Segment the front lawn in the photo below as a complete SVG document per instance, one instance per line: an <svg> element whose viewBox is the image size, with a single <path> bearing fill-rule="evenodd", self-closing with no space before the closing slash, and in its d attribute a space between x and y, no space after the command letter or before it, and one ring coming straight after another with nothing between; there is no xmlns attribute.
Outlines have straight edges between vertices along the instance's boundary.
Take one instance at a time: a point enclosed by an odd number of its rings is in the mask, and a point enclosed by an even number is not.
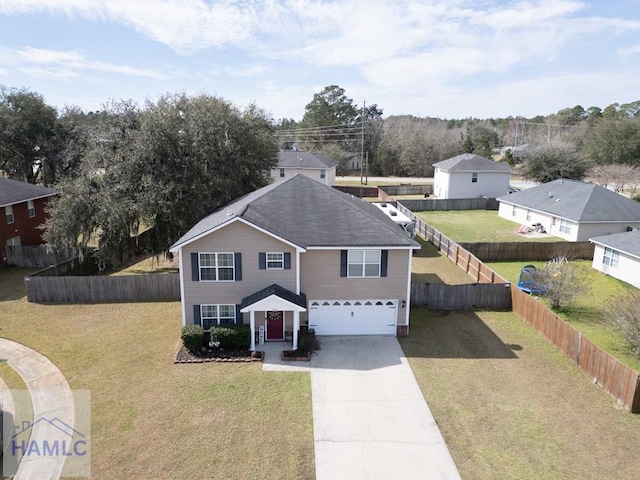
<svg viewBox="0 0 640 480"><path fill-rule="evenodd" d="M498 212L494 210L464 210L460 211L441 211L413 212L429 225L435 228L455 242L477 243L482 242L556 242L564 240L553 236L535 237L531 235L521 235L514 231L521 225L497 216Z"/></svg>
<svg viewBox="0 0 640 480"><path fill-rule="evenodd" d="M410 336L399 339L428 404L440 428L463 479L484 480L599 480L604 479L637 480L640 464L637 458L637 447L640 443L640 415L631 414L621 407L557 349L511 312L452 312L444 317L440 312L412 308Z"/></svg>
<svg viewBox="0 0 640 480"><path fill-rule="evenodd" d="M59 305L37 305L26 302L22 278L26 270L0 269L0 336L22 343L49 357L66 376L73 389L90 389L92 401L92 479L128 478L145 479L169 478L290 479L313 478L315 473L310 378L309 373L284 373L262 372L260 363L227 364L213 363L173 365L173 358L180 344L180 302L125 304ZM19 383L5 364L0 372L14 386Z"/></svg>
<svg viewBox="0 0 640 480"><path fill-rule="evenodd" d="M594 270L590 260L571 260L569 264L573 274L586 279L586 289L576 296L573 302L555 313L565 320L595 344L637 371L640 371L640 360L634 355L631 347L618 332L606 323L608 302L625 292L634 288L628 284ZM488 266L511 282L516 288L522 266L530 263L539 268L544 267L544 262L486 262ZM543 296L540 301L545 301Z"/></svg>

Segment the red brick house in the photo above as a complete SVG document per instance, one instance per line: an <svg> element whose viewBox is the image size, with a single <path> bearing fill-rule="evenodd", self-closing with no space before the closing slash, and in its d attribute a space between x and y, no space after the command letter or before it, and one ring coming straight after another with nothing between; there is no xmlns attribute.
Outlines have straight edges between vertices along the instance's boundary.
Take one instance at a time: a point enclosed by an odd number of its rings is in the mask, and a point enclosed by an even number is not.
<svg viewBox="0 0 640 480"><path fill-rule="evenodd" d="M45 222L46 217L45 210L45 205L55 193L53 189L5 178L0 178L0 245L2 256L0 260L0 266L5 261L5 245L39 245L43 243L42 236L42 230L38 227Z"/></svg>

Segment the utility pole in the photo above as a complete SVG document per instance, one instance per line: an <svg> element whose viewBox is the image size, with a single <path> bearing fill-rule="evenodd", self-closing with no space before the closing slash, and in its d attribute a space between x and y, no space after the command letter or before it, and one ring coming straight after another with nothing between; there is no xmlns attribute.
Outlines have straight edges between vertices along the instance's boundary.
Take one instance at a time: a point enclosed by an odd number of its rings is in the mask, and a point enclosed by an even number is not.
<svg viewBox="0 0 640 480"><path fill-rule="evenodd" d="M365 115L366 101L363 101L362 115L361 138L361 150L360 154L361 160L361 184L366 185L368 184L368 164L365 168L364 144ZM363 182L363 173L366 175Z"/></svg>

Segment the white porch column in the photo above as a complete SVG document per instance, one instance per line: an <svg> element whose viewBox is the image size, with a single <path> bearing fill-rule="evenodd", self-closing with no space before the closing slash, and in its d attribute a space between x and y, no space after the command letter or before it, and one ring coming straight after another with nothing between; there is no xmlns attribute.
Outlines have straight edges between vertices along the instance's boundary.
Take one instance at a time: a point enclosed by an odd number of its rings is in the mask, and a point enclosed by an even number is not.
<svg viewBox="0 0 640 480"><path fill-rule="evenodd" d="M298 334L300 326L300 313L298 310L294 310L293 338L293 343L292 348L293 350L297 350L298 346Z"/></svg>
<svg viewBox="0 0 640 480"><path fill-rule="evenodd" d="M255 351L255 314L254 310L250 310L250 328L251 336L250 349L251 351Z"/></svg>

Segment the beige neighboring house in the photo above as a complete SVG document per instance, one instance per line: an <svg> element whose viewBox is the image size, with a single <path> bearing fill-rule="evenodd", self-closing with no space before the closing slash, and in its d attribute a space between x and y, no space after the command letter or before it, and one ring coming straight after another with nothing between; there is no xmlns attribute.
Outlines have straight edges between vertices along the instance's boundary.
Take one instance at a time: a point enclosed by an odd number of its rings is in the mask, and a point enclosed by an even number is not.
<svg viewBox="0 0 640 480"><path fill-rule="evenodd" d="M590 241L595 244L594 256L592 264L592 268L628 283L640 289L640 230L631 230L633 231L619 233L591 238Z"/></svg>
<svg viewBox="0 0 640 480"><path fill-rule="evenodd" d="M629 229L640 228L640 203L634 201L596 184L574 180L558 179L541 185L497 198L499 205L499 216L523 225L541 224L545 231L550 234L568 241L587 241L593 237L623 232Z"/></svg>
<svg viewBox="0 0 640 480"><path fill-rule="evenodd" d="M287 150L278 152L278 162L277 167L271 170L271 176L276 181L285 180L299 174L306 176L329 186L333 186L335 182L337 163L320 153L316 153L293 150Z"/></svg>
<svg viewBox="0 0 640 480"><path fill-rule="evenodd" d="M251 325L252 350L257 337L276 341L291 338L295 350L300 325L307 325L319 335L404 335L408 334L412 254L419 246L401 226L397 225L377 207L302 175L266 186L226 205L200 221L171 247L171 251L179 254L183 325L200 324L206 329L213 325L233 323Z"/></svg>
<svg viewBox="0 0 640 480"><path fill-rule="evenodd" d="M506 162L497 162L478 155L466 153L434 164L434 195L441 199L468 198L475 198L482 197L495 198L509 192L509 187L511 168Z"/></svg>

